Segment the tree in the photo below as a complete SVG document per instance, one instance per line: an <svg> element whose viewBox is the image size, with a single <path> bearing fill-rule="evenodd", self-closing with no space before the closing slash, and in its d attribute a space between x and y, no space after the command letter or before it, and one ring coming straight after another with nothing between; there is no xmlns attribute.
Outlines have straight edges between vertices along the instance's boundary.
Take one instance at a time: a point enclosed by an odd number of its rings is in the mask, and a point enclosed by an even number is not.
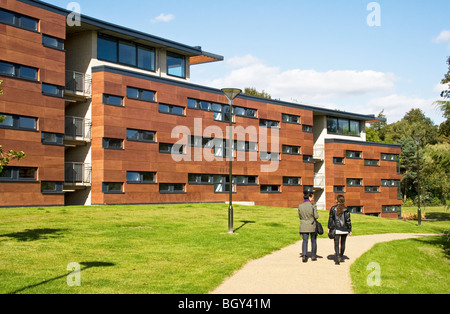
<svg viewBox="0 0 450 314"><path fill-rule="evenodd" d="M430 198L434 198L440 201L441 204L446 204L446 200L450 193L450 143L442 143L434 145L428 145L425 150L424 155L424 165L423 172L427 190L430 194Z"/></svg>
<svg viewBox="0 0 450 314"><path fill-rule="evenodd" d="M19 152L13 151L15 150L11 150L8 152L4 152L3 149L2 145L0 145L0 174L3 170L4 166L8 165L10 161L14 159L18 160L22 159L26 157L26 155L23 151ZM6 116L0 116L0 124L4 121L6 120ZM4 90L0 89L0 95L3 95L3 91ZM4 82L0 80L0 85Z"/></svg>
<svg viewBox="0 0 450 314"><path fill-rule="evenodd" d="M440 84L448 84L447 90L442 91L441 96L444 100L435 101L434 105L438 107L443 113L443 115L447 120L442 123L439 127L439 134L442 140L450 144L450 56L447 61L449 68L448 72L444 76Z"/></svg>
<svg viewBox="0 0 450 314"><path fill-rule="evenodd" d="M244 93L244 94L248 95L253 96L270 99L272 99L271 95L267 93L263 90L261 91L263 92L259 92L254 88L245 88Z"/></svg>
<svg viewBox="0 0 450 314"><path fill-rule="evenodd" d="M383 134L382 136L383 130L387 124L387 122L383 122L379 121L381 122L374 122L370 123L370 126L366 128L366 140L370 142L384 142L384 137L382 140ZM378 118L386 119L386 117L384 114L384 110L383 110L378 114Z"/></svg>

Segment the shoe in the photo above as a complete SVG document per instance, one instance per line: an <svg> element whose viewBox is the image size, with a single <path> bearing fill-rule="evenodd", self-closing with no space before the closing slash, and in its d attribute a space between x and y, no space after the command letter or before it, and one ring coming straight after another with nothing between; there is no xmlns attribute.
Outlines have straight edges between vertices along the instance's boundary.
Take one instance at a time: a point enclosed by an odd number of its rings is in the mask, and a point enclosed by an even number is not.
<svg viewBox="0 0 450 314"><path fill-rule="evenodd" d="M307 257L305 256L304 255L302 259L303 263L306 263L307 261Z"/></svg>
<svg viewBox="0 0 450 314"><path fill-rule="evenodd" d="M313 261L317 261L317 257L312 257L311 261L312 260Z"/></svg>
<svg viewBox="0 0 450 314"><path fill-rule="evenodd" d="M335 265L340 265L340 260L338 255L336 255L335 258Z"/></svg>
<svg viewBox="0 0 450 314"><path fill-rule="evenodd" d="M344 258L343 255L340 255L339 257L339 261L342 262L344 262Z"/></svg>

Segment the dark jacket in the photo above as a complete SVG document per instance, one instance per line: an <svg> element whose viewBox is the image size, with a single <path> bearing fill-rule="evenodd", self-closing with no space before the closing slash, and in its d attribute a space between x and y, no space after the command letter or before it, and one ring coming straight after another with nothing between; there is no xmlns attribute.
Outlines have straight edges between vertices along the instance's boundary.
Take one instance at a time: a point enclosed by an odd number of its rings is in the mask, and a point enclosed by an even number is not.
<svg viewBox="0 0 450 314"><path fill-rule="evenodd" d="M318 219L319 217L316 207L310 202L309 201L305 201L305 202L299 205L298 211L299 217L301 221L299 232L302 233L315 233L316 231L316 224L315 219Z"/></svg>
<svg viewBox="0 0 450 314"><path fill-rule="evenodd" d="M328 229L334 229L339 230L345 232L352 232L352 227L351 222L350 213L346 207L344 209L344 213L339 217L337 214L337 206L333 206L330 211L328 225Z"/></svg>

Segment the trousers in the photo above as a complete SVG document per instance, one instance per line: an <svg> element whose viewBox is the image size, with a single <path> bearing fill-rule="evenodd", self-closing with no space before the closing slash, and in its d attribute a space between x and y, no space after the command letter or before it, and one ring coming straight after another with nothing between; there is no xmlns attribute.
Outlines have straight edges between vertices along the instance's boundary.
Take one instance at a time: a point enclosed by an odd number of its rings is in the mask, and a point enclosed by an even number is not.
<svg viewBox="0 0 450 314"><path fill-rule="evenodd" d="M303 242L302 245L302 257L306 256L307 255L308 247L308 242L310 236L311 238L312 254L312 258L316 258L317 252L317 234L315 233L302 233Z"/></svg>
<svg viewBox="0 0 450 314"><path fill-rule="evenodd" d="M336 255L340 255L343 256L345 251L346 245L347 234L336 234L334 240L335 251Z"/></svg>

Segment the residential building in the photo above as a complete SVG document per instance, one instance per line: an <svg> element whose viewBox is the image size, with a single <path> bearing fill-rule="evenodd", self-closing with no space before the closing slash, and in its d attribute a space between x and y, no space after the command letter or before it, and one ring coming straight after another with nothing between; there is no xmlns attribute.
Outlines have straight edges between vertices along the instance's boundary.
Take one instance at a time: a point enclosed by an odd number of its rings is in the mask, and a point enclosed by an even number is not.
<svg viewBox="0 0 450 314"><path fill-rule="evenodd" d="M66 23L71 12L39 1L27 0L5 0L0 3L0 78L3 82L4 95L0 97L0 114L8 118L0 126L0 142L6 149L23 150L28 154L25 160L11 162L0 175L1 206L22 206L226 202L231 188L234 201L270 206L297 207L305 190L314 191L319 209L329 209L338 194L344 194L353 212L397 218L402 203L398 196L399 179L398 158L401 152L400 146L366 142L365 123L378 120L374 116L326 109L320 107L242 95L235 99L233 110L233 183L228 178L228 130L230 111L227 99L220 90L190 83L190 66L223 60L222 56L204 51L199 47L193 47L81 15L78 23Z"/></svg>

